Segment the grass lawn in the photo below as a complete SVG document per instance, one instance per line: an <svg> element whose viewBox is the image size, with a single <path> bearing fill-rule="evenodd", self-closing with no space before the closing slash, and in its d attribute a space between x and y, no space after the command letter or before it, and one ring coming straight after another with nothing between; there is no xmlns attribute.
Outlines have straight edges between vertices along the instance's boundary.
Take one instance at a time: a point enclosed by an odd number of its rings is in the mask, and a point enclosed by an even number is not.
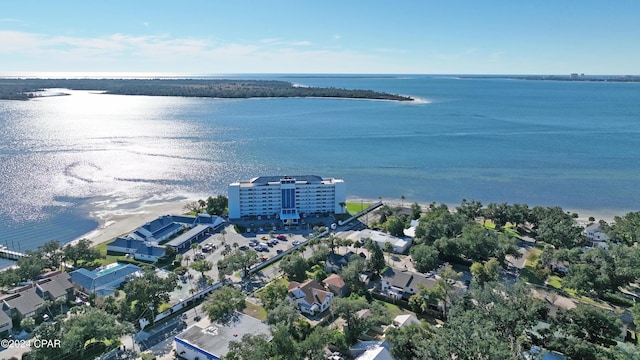
<svg viewBox="0 0 640 360"><path fill-rule="evenodd" d="M557 289L562 289L562 280L559 276L555 275L552 275L551 277L550 275L547 281L547 285L553 287Z"/></svg>
<svg viewBox="0 0 640 360"><path fill-rule="evenodd" d="M375 203L369 203L351 202L347 202L346 207L347 211L350 215L354 215L359 212L374 204Z"/></svg>
<svg viewBox="0 0 640 360"><path fill-rule="evenodd" d="M520 278L530 283L539 285L543 285L544 283L543 279L539 277L535 270L540 258L541 253L542 255L542 250L537 248L531 248L526 256L525 265L520 274Z"/></svg>
<svg viewBox="0 0 640 360"><path fill-rule="evenodd" d="M243 313L258 319L262 321L266 321L267 315L267 313L265 309L261 306L251 303L247 301L245 309L244 308Z"/></svg>
<svg viewBox="0 0 640 360"><path fill-rule="evenodd" d="M390 303L383 301L374 299L373 301L377 302L383 305L387 308L388 308L391 314L391 317L394 318L399 315L410 314L415 316L415 313L409 311L395 304Z"/></svg>

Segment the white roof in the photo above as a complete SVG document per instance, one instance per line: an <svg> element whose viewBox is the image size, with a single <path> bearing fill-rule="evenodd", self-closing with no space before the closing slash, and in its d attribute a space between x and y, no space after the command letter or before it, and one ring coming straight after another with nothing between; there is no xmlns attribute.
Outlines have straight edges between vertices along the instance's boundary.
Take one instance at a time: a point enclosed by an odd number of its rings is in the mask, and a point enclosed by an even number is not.
<svg viewBox="0 0 640 360"><path fill-rule="evenodd" d="M354 241L357 241L361 239L370 238L371 240L384 246L384 243L389 242L393 245L402 248L407 245L407 241L405 240L377 230L366 229L354 233L348 236L348 238Z"/></svg>

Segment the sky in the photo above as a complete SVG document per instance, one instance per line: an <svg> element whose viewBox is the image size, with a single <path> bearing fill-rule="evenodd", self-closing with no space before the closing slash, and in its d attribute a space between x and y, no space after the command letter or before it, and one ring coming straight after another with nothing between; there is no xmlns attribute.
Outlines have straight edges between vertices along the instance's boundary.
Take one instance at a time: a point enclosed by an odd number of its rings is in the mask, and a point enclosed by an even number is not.
<svg viewBox="0 0 640 360"><path fill-rule="evenodd" d="M0 74L23 74L40 72L207 74L264 73L440 74L566 74L570 73L640 75L640 0L595 1L589 0L486 1L436 0L395 1L361 0L254 0L162 1L132 0L122 1L32 0L28 1L3 1L0 12Z"/></svg>

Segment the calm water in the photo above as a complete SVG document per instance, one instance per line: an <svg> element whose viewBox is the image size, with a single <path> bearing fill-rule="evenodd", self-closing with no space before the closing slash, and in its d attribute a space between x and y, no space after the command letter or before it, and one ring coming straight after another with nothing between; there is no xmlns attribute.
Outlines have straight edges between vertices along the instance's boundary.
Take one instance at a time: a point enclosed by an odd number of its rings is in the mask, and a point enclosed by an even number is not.
<svg viewBox="0 0 640 360"><path fill-rule="evenodd" d="M313 174L345 178L349 197L399 200L402 194L408 201L458 203L462 198L536 205L559 205L585 215L638 210L640 198L640 84L524 81L491 79L460 80L452 77L408 76L404 77L285 77L281 78L298 84L372 89L409 95L427 100L419 103L317 99L266 99L232 100L119 96L83 92L25 102L0 101L0 243L19 250L31 249L48 240L69 241L95 228L100 217L113 212L125 212L147 204L226 193L226 184L260 175L293 174Z"/></svg>

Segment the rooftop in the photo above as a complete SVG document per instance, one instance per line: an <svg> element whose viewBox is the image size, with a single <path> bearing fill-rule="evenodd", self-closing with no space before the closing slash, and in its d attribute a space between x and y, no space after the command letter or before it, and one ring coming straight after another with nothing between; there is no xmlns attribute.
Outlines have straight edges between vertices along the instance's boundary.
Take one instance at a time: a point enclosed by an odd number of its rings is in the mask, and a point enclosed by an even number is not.
<svg viewBox="0 0 640 360"><path fill-rule="evenodd" d="M210 227L206 225L200 224L194 227L186 232L166 243L167 246L178 247L184 243L190 240L197 235Z"/></svg>
<svg viewBox="0 0 640 360"><path fill-rule="evenodd" d="M268 325L263 323L259 320L241 313L235 313L233 319L229 322L225 324L215 323L205 328L195 325L192 326L175 337L175 341L179 343L181 342L198 348L218 357L221 357L227 354L229 350L229 345L231 341L241 341L242 337L247 334L256 335L262 334L270 338L270 330Z"/></svg>
<svg viewBox="0 0 640 360"><path fill-rule="evenodd" d="M315 175L307 175L285 176L281 176L264 176L256 177L248 181L241 181L230 185L241 186L266 186L271 185L280 184L282 179L295 180L295 184L317 184L324 183L329 184L343 181L339 179L329 178L323 178L319 176Z"/></svg>
<svg viewBox="0 0 640 360"><path fill-rule="evenodd" d="M35 311L43 305L44 301L41 297L36 294L36 290L33 287L13 294L10 294L0 300L3 301L8 309L15 309L23 316L30 313Z"/></svg>

